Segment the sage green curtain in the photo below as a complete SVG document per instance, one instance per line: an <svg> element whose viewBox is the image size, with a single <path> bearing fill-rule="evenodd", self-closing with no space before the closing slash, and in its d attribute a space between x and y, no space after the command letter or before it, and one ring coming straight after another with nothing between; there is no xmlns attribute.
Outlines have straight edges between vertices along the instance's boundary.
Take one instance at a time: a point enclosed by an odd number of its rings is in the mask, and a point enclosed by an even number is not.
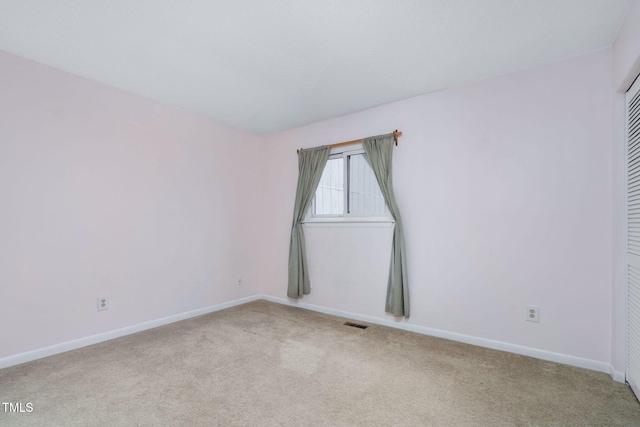
<svg viewBox="0 0 640 427"><path fill-rule="evenodd" d="M310 292L310 285L307 265L304 234L301 222L304 218L317 188L330 153L330 145L307 149L299 150L299 172L293 217L288 266L288 288L287 295L291 298L297 298Z"/></svg>
<svg viewBox="0 0 640 427"><path fill-rule="evenodd" d="M395 199L392 182L392 157L394 141L393 133L377 136L362 139L362 143L386 203L395 221L392 244L391 259L386 301L386 311L395 315L408 318L410 313L408 283L406 265L405 246L402 223L399 209Z"/></svg>

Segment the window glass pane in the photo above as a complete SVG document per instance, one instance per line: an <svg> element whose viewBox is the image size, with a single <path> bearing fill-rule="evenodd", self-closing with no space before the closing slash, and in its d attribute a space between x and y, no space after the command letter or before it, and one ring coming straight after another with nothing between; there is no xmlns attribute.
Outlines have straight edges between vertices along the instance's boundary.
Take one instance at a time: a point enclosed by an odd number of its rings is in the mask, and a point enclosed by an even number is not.
<svg viewBox="0 0 640 427"><path fill-rule="evenodd" d="M381 192L373 171L369 164L365 154L353 154L348 157L349 165L349 213L354 214L385 214L385 205L384 198Z"/></svg>
<svg viewBox="0 0 640 427"><path fill-rule="evenodd" d="M316 191L315 200L315 215L342 215L344 212L344 182L343 157L328 160L322 175L320 182Z"/></svg>

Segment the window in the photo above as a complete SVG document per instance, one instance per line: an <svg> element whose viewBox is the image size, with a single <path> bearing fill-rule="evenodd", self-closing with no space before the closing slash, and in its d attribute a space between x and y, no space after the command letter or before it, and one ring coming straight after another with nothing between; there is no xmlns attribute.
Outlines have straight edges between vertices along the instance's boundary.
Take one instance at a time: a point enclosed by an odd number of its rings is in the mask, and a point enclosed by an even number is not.
<svg viewBox="0 0 640 427"><path fill-rule="evenodd" d="M392 221L374 173L369 164L364 149L359 148L332 153L327 162L317 189L307 217L307 221L342 220L347 219L361 221Z"/></svg>

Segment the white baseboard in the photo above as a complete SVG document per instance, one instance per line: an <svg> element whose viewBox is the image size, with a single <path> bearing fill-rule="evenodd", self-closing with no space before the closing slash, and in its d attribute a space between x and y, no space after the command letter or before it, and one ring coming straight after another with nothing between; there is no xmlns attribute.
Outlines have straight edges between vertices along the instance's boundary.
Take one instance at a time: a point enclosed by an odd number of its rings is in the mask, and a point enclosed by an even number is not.
<svg viewBox="0 0 640 427"><path fill-rule="evenodd" d="M611 364L523 346L482 338L416 325L396 322L371 316L353 313L267 295L256 294L252 296L231 301L130 326L22 353L0 359L0 369L24 363L135 333L228 308L261 299L281 304L298 307L327 314L395 328L469 344L499 350L601 372L608 373L614 381L625 383L625 372L616 371Z"/></svg>
<svg viewBox="0 0 640 427"><path fill-rule="evenodd" d="M610 365L609 374L614 381L621 383L625 383L626 379L625 372L621 371L616 371L612 365Z"/></svg>
<svg viewBox="0 0 640 427"><path fill-rule="evenodd" d="M624 382L624 372L614 371L612 366L608 363L548 351L489 339L482 338L411 324L395 322L371 316L352 313L344 311L266 295L260 295L260 299L328 314L366 322L390 327L455 341L531 357L543 360L550 361L610 374L615 381Z"/></svg>
<svg viewBox="0 0 640 427"><path fill-rule="evenodd" d="M28 362L42 358L102 342L127 335L150 329L183 320L243 304L259 299L259 295L252 296L231 301L166 317L125 327L120 329L105 332L39 349L26 352L0 359L0 369Z"/></svg>

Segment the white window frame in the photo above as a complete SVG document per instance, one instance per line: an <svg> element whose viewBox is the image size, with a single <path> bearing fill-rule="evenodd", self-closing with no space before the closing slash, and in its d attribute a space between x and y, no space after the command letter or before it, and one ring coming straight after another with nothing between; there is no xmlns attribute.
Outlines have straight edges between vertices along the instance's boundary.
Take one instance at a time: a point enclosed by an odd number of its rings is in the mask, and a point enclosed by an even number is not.
<svg viewBox="0 0 640 427"><path fill-rule="evenodd" d="M346 212L348 209L348 184L349 180L348 169L348 155L367 154L361 144L345 147L338 147L331 149L329 159L342 158L344 175L343 182L345 187L343 193L344 200L343 204L345 213L341 214L333 214L315 215L315 194L303 223L307 224L358 223L370 223L391 224L395 222L386 204L384 214L362 214L364 213L355 214Z"/></svg>

